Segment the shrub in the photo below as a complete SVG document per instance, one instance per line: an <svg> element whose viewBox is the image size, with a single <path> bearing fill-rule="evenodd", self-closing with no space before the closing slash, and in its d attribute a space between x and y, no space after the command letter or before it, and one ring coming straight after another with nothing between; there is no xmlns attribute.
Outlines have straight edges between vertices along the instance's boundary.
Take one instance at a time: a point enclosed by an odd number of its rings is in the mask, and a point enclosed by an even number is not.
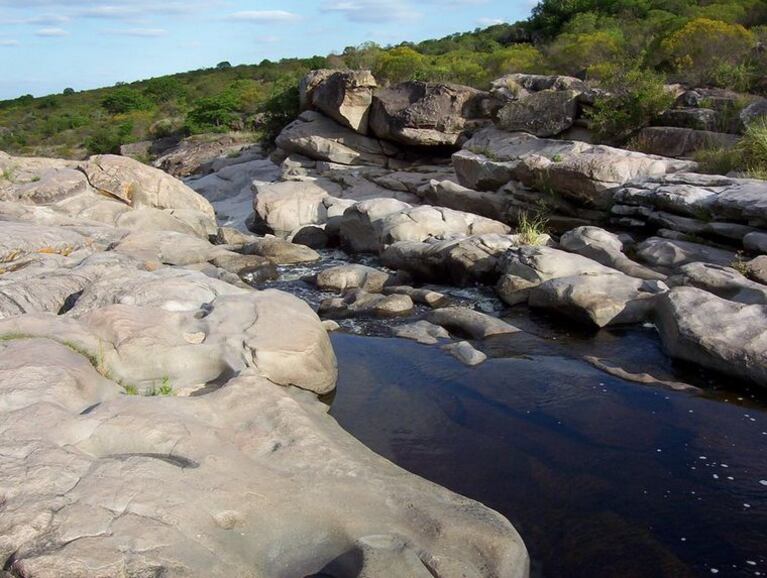
<svg viewBox="0 0 767 578"><path fill-rule="evenodd" d="M221 61L223 62L219 62L216 66L216 69L228 69L232 67L231 63L227 61Z"/></svg>
<svg viewBox="0 0 767 578"><path fill-rule="evenodd" d="M121 87L108 94L101 102L102 107L112 114L122 114L137 110L148 110L151 106L151 102L139 91L131 88Z"/></svg>
<svg viewBox="0 0 767 578"><path fill-rule="evenodd" d="M119 154L120 150L120 146L129 140L129 136L133 129L132 123L128 122L115 126L104 126L97 129L93 133L85 142L86 149L89 155L100 154Z"/></svg>
<svg viewBox="0 0 767 578"><path fill-rule="evenodd" d="M659 74L644 70L635 69L615 76L610 82L603 85L608 90L607 95L598 97L591 113L592 128L599 139L606 142L622 143L672 105L674 100L673 95L665 89L663 77Z"/></svg>
<svg viewBox="0 0 767 578"><path fill-rule="evenodd" d="M607 63L617 63L623 60L622 38L617 34L610 31L596 31L591 33L579 34L568 33L560 35L549 47L548 52L551 63L558 71L569 74L575 74L590 67Z"/></svg>
<svg viewBox="0 0 767 578"><path fill-rule="evenodd" d="M194 104L193 109L187 114L186 125L191 133L196 134L207 132L219 132L228 130L230 125L239 118L237 112L239 105L238 98L231 92L225 92L215 96L198 99Z"/></svg>
<svg viewBox="0 0 767 578"><path fill-rule="evenodd" d="M271 95L263 104L260 111L264 114L263 129L263 142L265 146L270 147L282 129L299 115L300 107L300 100L297 79L291 79L274 84Z"/></svg>
<svg viewBox="0 0 767 578"><path fill-rule="evenodd" d="M546 71L545 57L537 48L529 44L521 44L501 49L492 53L486 57L486 65L489 71L492 76L499 76L510 73L541 73Z"/></svg>
<svg viewBox="0 0 767 578"><path fill-rule="evenodd" d="M412 48L405 46L401 46L387 51L382 55L376 64L373 72L379 81L387 81L391 83L396 83L411 79L418 79L422 78L427 67L428 62L426 57L416 51Z"/></svg>
<svg viewBox="0 0 767 578"><path fill-rule="evenodd" d="M730 149L713 149L698 151L694 159L699 162L701 171L717 174L726 174L730 172L738 172L743 173L748 177L767 180L767 118L763 117L751 123L747 128L742 140L734 147Z"/></svg>
<svg viewBox="0 0 767 578"><path fill-rule="evenodd" d="M698 83L710 82L713 71L723 65L738 66L755 45L755 36L743 26L705 18L697 18L690 21L681 28L664 39L661 44L661 50L677 71L681 72L692 81Z"/></svg>
<svg viewBox="0 0 767 578"><path fill-rule="evenodd" d="M177 78L171 77L162 77L152 79L147 82L143 93L150 99L156 103L162 103L185 97L187 92L185 87Z"/></svg>
<svg viewBox="0 0 767 578"><path fill-rule="evenodd" d="M71 95L75 93L74 89L69 87L68 87L64 89L62 94L65 95Z"/></svg>

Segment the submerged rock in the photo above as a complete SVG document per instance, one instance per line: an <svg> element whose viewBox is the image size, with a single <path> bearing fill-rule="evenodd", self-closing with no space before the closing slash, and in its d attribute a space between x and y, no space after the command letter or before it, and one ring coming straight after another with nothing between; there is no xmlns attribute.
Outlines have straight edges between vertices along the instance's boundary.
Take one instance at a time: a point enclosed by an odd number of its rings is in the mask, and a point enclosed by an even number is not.
<svg viewBox="0 0 767 578"><path fill-rule="evenodd" d="M467 335L474 339L482 339L494 335L513 333L518 333L519 329L499 319L486 314L463 307L448 307L432 311L427 318L430 322L443 327L460 335Z"/></svg>
<svg viewBox="0 0 767 578"><path fill-rule="evenodd" d="M348 289L355 289L359 288L371 293L381 293L390 278L389 274L371 267L355 264L332 267L324 270L317 275L316 282L318 288L324 291L333 291L342 293Z"/></svg>
<svg viewBox="0 0 767 578"><path fill-rule="evenodd" d="M487 356L473 347L469 342L464 341L446 345L441 348L466 365L471 366L476 366L486 361Z"/></svg>
<svg viewBox="0 0 767 578"><path fill-rule="evenodd" d="M436 344L441 339L450 339L450 334L444 328L424 320L395 327L392 330L393 334L397 337L415 340L423 344Z"/></svg>

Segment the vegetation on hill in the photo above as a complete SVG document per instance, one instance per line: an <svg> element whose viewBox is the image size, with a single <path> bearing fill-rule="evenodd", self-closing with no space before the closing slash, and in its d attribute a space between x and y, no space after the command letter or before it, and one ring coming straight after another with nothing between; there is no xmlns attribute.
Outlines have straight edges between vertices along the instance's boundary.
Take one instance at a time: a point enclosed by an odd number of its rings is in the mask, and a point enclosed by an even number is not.
<svg viewBox="0 0 767 578"><path fill-rule="evenodd" d="M664 104L654 88L665 80L767 94L767 0L542 0L526 22L499 25L437 39L386 47L370 44L347 48L341 54L237 66L222 61L217 67L78 93L69 88L61 94L35 99L28 95L0 103L0 149L17 154L39 154L68 157L117 151L122 144L172 135L235 130L252 130L268 140L298 112L297 80L314 68L371 69L380 82L391 83L409 79L454 82L486 89L492 80L509 72L562 73L616 86L616 78L629 88L618 93L617 101L598 108L596 119L600 132L625 131Z"/></svg>

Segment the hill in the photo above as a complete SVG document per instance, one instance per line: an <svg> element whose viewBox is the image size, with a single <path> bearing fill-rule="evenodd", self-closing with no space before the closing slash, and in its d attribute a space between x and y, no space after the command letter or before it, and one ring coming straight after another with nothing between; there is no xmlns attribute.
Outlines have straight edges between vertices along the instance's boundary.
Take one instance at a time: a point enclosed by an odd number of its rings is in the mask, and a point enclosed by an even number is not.
<svg viewBox="0 0 767 578"><path fill-rule="evenodd" d="M171 135L231 131L249 131L258 139L270 139L298 110L297 80L311 68L371 69L380 82L397 82L408 79L454 82L485 89L493 79L509 72L560 73L580 76L597 83L621 77L628 71L652 71L674 81L760 93L767 93L767 55L767 0L733 0L717 2L682 0L544 0L535 7L529 20L513 24L502 24L414 44L381 47L374 44L350 47L339 54L231 67L226 61L216 67L77 93L67 88L63 94L36 98L27 95L0 103L0 149L16 154L79 158L88 154L118 151L122 144Z"/></svg>

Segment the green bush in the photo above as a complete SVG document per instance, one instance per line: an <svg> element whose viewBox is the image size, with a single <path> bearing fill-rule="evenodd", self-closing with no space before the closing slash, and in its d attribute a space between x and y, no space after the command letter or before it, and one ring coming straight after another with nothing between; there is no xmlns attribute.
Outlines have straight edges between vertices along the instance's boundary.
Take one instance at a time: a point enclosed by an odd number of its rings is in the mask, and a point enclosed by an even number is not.
<svg viewBox="0 0 767 578"><path fill-rule="evenodd" d="M593 110L590 114L593 131L599 140L612 143L624 143L635 133L664 111L672 106L674 99L673 95L665 89L664 80L661 75L644 70L633 70L617 75L602 86L607 90L607 94L597 98Z"/></svg>
<svg viewBox="0 0 767 578"><path fill-rule="evenodd" d="M188 92L185 87L176 77L162 77L148 80L144 89L144 94L155 103L163 103L177 99L184 98Z"/></svg>
<svg viewBox="0 0 767 578"><path fill-rule="evenodd" d="M300 100L297 79L288 79L281 83L277 83L273 88L271 95L263 104L260 111L264 117L262 128L262 143L268 147L272 145L274 140L283 128L297 117L300 111Z"/></svg>
<svg viewBox="0 0 767 578"><path fill-rule="evenodd" d="M730 172L738 172L752 178L767 180L767 118L763 117L753 122L748 126L742 139L736 146L730 149L713 149L698 151L694 159L699 162L701 171L717 174L726 174Z"/></svg>
<svg viewBox="0 0 767 578"><path fill-rule="evenodd" d="M231 92L225 92L215 96L198 99L194 104L186 119L186 128L193 134L198 134L206 132L224 132L229 130L231 124L235 122L239 117L237 113L239 106L238 98Z"/></svg>
<svg viewBox="0 0 767 578"><path fill-rule="evenodd" d="M128 142L130 133L133 129L132 123L123 123L115 127L113 126L103 126L98 128L85 142L86 149L89 155L100 154L119 154L121 145Z"/></svg>
<svg viewBox="0 0 767 578"><path fill-rule="evenodd" d="M140 92L134 89L125 87L119 87L102 99L101 106L111 114L122 114L138 110L147 110L151 108L151 101Z"/></svg>

